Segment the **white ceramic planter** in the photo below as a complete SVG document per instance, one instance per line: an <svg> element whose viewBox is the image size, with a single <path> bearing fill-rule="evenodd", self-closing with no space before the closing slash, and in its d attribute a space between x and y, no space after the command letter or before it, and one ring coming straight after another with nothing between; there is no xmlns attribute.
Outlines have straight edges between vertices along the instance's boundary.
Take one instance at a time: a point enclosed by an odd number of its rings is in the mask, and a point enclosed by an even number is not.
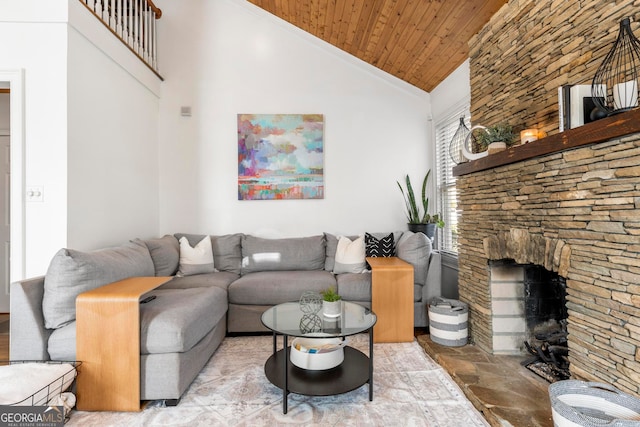
<svg viewBox="0 0 640 427"><path fill-rule="evenodd" d="M323 304L322 308L323 312L323 315L329 317L337 317L341 315L342 307L342 301L337 301L333 302L325 301L323 299Z"/></svg>
<svg viewBox="0 0 640 427"><path fill-rule="evenodd" d="M488 145L487 153L492 154L502 151L506 150L506 143L504 142L493 142Z"/></svg>

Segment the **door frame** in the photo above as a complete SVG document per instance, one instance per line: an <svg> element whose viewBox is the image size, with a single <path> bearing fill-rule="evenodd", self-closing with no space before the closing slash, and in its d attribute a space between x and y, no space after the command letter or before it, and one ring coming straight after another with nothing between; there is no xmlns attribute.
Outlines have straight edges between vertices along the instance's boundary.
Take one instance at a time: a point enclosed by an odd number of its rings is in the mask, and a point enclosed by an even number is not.
<svg viewBox="0 0 640 427"><path fill-rule="evenodd" d="M0 69L0 82L9 82L10 94L10 171L11 175L10 196L10 242L10 282L24 279L26 274L25 249L26 226L25 221L25 132L24 69Z"/></svg>

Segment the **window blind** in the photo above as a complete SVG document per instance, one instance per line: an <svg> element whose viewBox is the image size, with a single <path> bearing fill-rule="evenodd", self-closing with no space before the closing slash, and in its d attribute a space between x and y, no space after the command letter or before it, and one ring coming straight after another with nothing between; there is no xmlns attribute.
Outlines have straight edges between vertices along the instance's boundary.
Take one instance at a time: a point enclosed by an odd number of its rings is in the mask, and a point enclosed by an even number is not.
<svg viewBox="0 0 640 427"><path fill-rule="evenodd" d="M436 157L436 183L438 212L440 212L445 223L444 228L439 230L439 250L456 253L458 249L457 233L458 219L459 214L457 200L456 178L452 175L452 169L455 165L449 153L449 145L459 125L461 116L465 118L465 123L470 129L469 115L469 102L464 103L452 109L450 113L444 116L435 123Z"/></svg>

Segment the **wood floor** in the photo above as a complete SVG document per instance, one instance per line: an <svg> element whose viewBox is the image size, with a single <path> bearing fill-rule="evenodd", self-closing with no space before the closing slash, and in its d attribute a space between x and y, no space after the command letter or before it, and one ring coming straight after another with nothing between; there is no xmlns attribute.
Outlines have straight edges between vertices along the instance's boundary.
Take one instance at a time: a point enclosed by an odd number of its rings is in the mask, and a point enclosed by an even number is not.
<svg viewBox="0 0 640 427"><path fill-rule="evenodd" d="M2 328L0 328L0 361L5 360L9 360L9 332L4 333ZM0 326L5 322L7 322L9 318L9 314L0 314Z"/></svg>

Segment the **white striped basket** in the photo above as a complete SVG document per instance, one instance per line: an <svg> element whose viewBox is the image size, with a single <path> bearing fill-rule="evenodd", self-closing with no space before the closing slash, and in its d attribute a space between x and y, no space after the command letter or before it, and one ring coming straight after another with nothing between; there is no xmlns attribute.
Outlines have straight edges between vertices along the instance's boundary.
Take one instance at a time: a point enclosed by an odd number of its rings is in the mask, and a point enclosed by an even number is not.
<svg viewBox="0 0 640 427"><path fill-rule="evenodd" d="M549 386L549 392L551 403L554 426L559 427L640 427L640 400L607 384L596 382L586 382L575 380L557 381Z"/></svg>
<svg viewBox="0 0 640 427"><path fill-rule="evenodd" d="M436 343L446 346L463 346L467 344L468 338L468 305L457 300L438 297L432 300L429 306L428 314L429 318L429 329L431 340Z"/></svg>

